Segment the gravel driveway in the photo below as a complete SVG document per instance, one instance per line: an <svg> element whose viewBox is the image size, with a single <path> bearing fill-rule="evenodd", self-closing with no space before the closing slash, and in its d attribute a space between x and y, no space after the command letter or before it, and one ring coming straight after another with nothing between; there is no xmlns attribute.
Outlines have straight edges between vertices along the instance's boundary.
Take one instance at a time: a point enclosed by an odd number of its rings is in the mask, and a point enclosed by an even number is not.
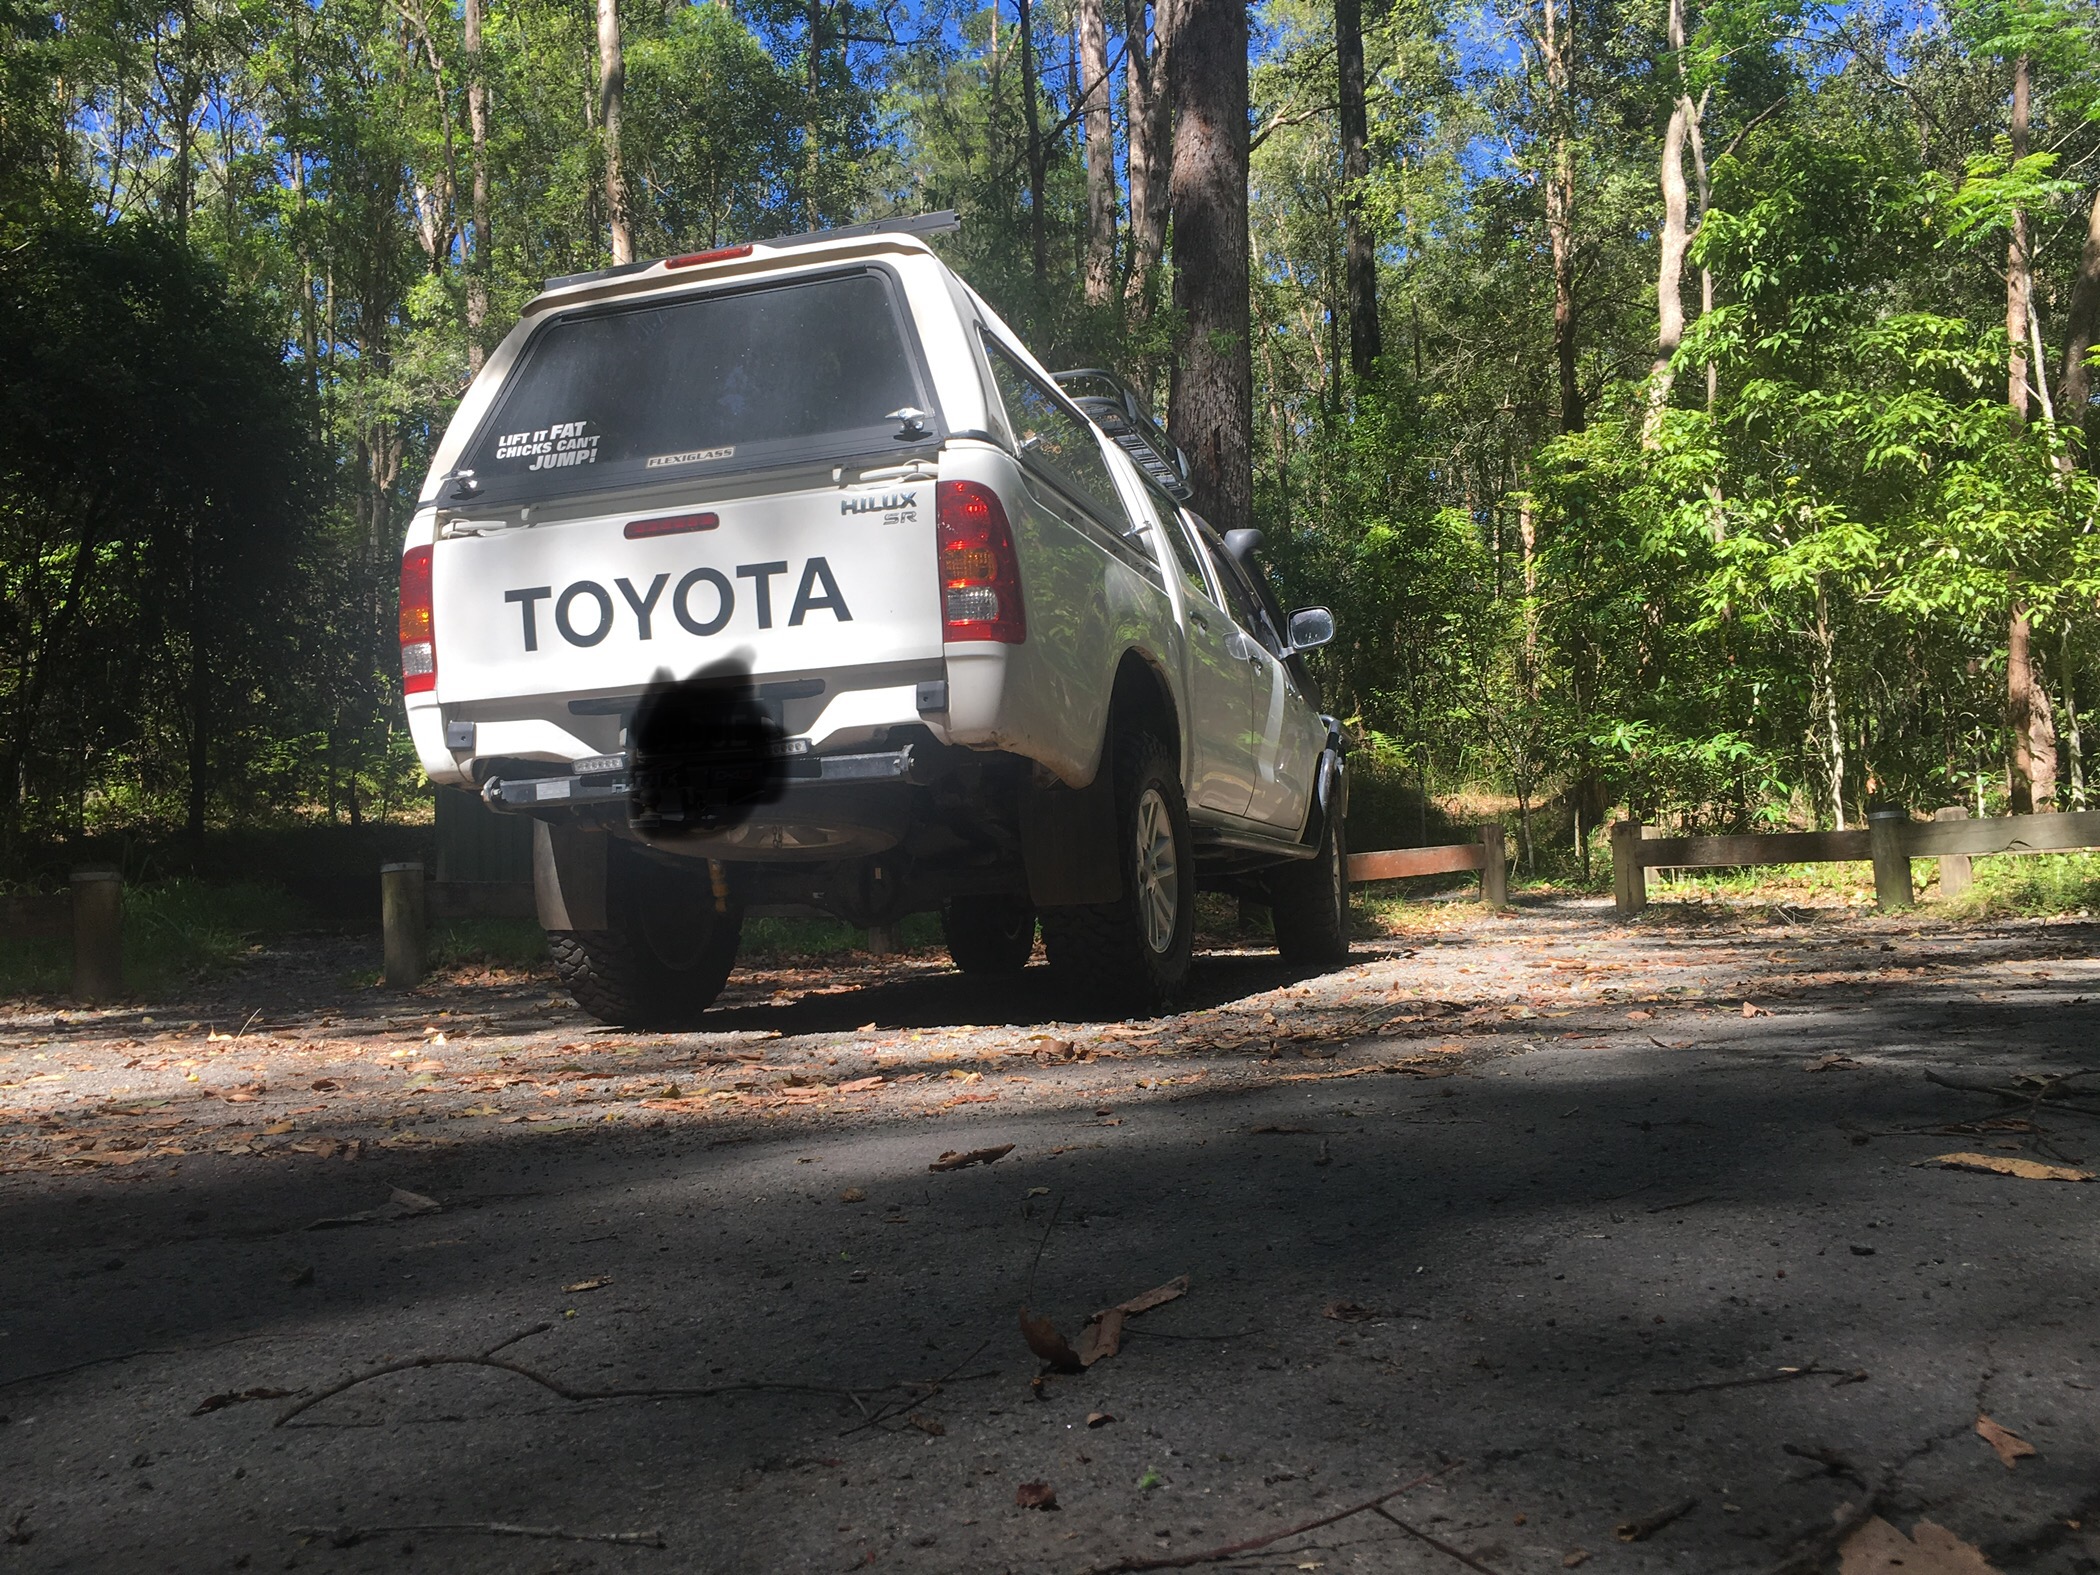
<svg viewBox="0 0 2100 1575"><path fill-rule="evenodd" d="M598 1028L533 977L450 978L406 996L346 986L343 942L288 943L209 997L102 1013L13 1004L0 1021L0 1570L1083 1571L1186 1558L1408 1490L1360 1512L1222 1567L1322 1571L1775 1570L1832 1568L1833 1516L1869 1502L1903 1530L1930 1518L2011 1571L2100 1571L2100 1187L2044 1177L2100 1160L2100 1083L2017 1081L2100 1070L2096 928L1656 909L1630 927L1593 902L1551 900L1502 917L1456 906L1316 977L1251 951L1200 958L1193 1010L1158 1022L1067 1021L1045 970L986 985L920 957L742 974L699 1033L630 1034ZM1114 1344L1088 1318L1186 1276L1186 1292L1122 1317L1121 1347L1076 1373L1049 1371L1021 1338L1024 1303L1074 1348ZM2040 1169L2028 1177L1920 1163L1955 1152Z"/></svg>

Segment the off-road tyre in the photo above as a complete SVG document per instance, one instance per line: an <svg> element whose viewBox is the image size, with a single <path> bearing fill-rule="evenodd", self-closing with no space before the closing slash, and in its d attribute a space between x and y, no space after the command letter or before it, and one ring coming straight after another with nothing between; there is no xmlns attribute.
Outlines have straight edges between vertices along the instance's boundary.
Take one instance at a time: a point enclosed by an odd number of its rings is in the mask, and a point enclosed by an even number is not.
<svg viewBox="0 0 2100 1575"><path fill-rule="evenodd" d="M1312 859L1295 861L1272 871L1268 879L1274 935L1283 960L1298 967L1331 968L1346 963L1349 947L1349 911L1346 866L1346 832L1343 817L1328 814L1318 853Z"/></svg>
<svg viewBox="0 0 2100 1575"><path fill-rule="evenodd" d="M1036 931L1036 913L1026 899L1014 896L976 895L951 898L940 913L944 938L952 962L962 973L976 975L1013 975L1023 970L1032 956Z"/></svg>
<svg viewBox="0 0 2100 1575"><path fill-rule="evenodd" d="M601 931L548 931L549 950L561 983L584 1010L608 1025L649 1029L694 1021L717 998L734 963L740 939L741 911L733 899L716 897L706 863L695 860L691 871L658 865L616 843L609 850L607 903L609 926Z"/></svg>
<svg viewBox="0 0 2100 1575"><path fill-rule="evenodd" d="M1171 753L1157 737L1134 731L1114 740L1115 849L1125 890L1115 902L1044 910L1041 926L1050 963L1064 979L1064 987L1091 1007L1128 1016L1170 1011L1186 981L1190 966L1195 902L1194 865L1185 799Z"/></svg>

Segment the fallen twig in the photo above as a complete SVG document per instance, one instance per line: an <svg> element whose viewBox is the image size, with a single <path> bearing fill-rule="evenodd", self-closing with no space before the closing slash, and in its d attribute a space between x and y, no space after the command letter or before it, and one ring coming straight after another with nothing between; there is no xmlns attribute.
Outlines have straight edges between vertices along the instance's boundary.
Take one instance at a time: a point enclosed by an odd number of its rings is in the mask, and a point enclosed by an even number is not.
<svg viewBox="0 0 2100 1575"><path fill-rule="evenodd" d="M1499 1575L1491 1567L1459 1549L1402 1520L1380 1505L1374 1505L1371 1510L1406 1533L1484 1575Z"/></svg>
<svg viewBox="0 0 2100 1575"><path fill-rule="evenodd" d="M1456 1468L1455 1463L1438 1471L1427 1473L1371 1499L1325 1516L1259 1537L1195 1553L1156 1558L1127 1558L1112 1564L1093 1567L1084 1575L1129 1575L1135 1572L1191 1567L1199 1564L1219 1562L1267 1547L1275 1543L1371 1510Z"/></svg>
<svg viewBox="0 0 2100 1575"><path fill-rule="evenodd" d="M335 1548L346 1548L372 1538L401 1534L473 1534L575 1542L591 1542L664 1548L667 1544L661 1531L623 1532L573 1532L559 1528L490 1523L435 1523L366 1527L292 1527L292 1535L325 1537Z"/></svg>
<svg viewBox="0 0 2100 1575"><path fill-rule="evenodd" d="M2027 1104L2031 1107L2047 1100L2051 1109L2100 1118L2100 1108L2063 1102L2069 1090L2065 1086L2074 1079L2087 1074L2082 1071L2039 1078L2032 1087L2007 1087L1950 1077L1927 1069L1923 1074L1928 1081L1954 1090L1987 1094L2008 1102Z"/></svg>
<svg viewBox="0 0 2100 1575"><path fill-rule="evenodd" d="M1689 1497L1647 1514L1619 1523L1613 1530L1618 1540L1627 1543L1642 1541L1691 1512L1699 1503L1698 1497Z"/></svg>
<svg viewBox="0 0 2100 1575"><path fill-rule="evenodd" d="M1864 1381L1868 1376L1865 1370L1827 1369L1814 1364L1801 1367L1780 1368L1770 1373L1748 1377L1715 1381L1687 1386L1651 1388L1650 1393L1655 1396L1681 1396L1734 1388L1788 1382L1816 1375L1835 1376L1839 1381L1833 1388L1848 1383Z"/></svg>
<svg viewBox="0 0 2100 1575"><path fill-rule="evenodd" d="M844 1387L768 1380L751 1380L699 1387L629 1387L605 1389L578 1389L518 1363L497 1359L495 1353L552 1327L544 1322L519 1332L481 1352L425 1354L387 1363L346 1378L303 1399L279 1415L272 1425L280 1428L306 1410L349 1389L387 1375L424 1368L454 1365L484 1367L518 1375L571 1402L622 1399L710 1398L733 1393L770 1392L812 1393L848 1399L866 1415L868 1409L859 1392Z"/></svg>

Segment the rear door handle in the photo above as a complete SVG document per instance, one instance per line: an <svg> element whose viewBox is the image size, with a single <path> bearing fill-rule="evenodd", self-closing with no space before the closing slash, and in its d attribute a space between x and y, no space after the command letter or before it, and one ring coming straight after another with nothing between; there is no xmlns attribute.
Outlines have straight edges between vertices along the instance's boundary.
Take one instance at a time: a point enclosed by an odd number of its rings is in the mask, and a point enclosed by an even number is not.
<svg viewBox="0 0 2100 1575"><path fill-rule="evenodd" d="M1201 612L1192 609L1189 614L1189 620L1196 627L1207 631L1210 626L1208 621Z"/></svg>

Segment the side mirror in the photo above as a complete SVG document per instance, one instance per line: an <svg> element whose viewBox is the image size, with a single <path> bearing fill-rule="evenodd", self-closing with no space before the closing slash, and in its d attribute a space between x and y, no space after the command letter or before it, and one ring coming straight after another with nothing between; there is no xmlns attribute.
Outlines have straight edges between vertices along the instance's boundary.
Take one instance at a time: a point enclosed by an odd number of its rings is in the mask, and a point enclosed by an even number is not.
<svg viewBox="0 0 2100 1575"><path fill-rule="evenodd" d="M1336 624L1331 611L1323 606L1295 610L1289 615L1288 624L1289 645L1293 653L1318 648L1329 643L1335 638Z"/></svg>

